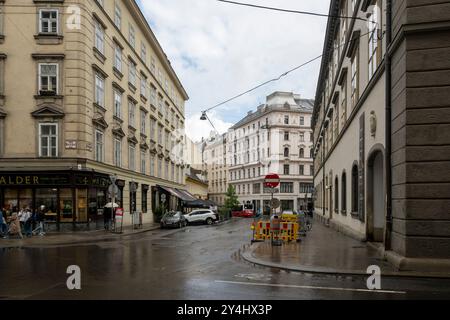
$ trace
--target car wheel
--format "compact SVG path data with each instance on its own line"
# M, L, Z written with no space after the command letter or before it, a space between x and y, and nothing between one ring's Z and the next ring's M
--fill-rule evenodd
M206 220L206 224L211 225L213 224L213 220L211 218L207 218Z

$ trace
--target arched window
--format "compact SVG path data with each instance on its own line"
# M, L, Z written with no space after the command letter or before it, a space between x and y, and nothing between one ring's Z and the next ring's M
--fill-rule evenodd
M346 181L347 183L346 177L346 173L345 170L342 174L341 181L341 207L342 213L344 213L345 214L347 209L346 204L347 197L346 194Z
M338 213L339 213L339 187L338 176L335 177L334 196L334 211Z
M352 168L352 184L351 188L352 192L352 211L353 213L357 213L358 211L358 199L359 195L358 184L358 167L355 163Z
M300 158L304 158L304 149L302 148L300 148L299 155Z
M289 148L285 147L287 148L284 148L284 157L289 157Z

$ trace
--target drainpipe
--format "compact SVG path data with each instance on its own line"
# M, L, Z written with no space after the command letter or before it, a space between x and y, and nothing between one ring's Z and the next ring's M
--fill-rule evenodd
M385 151L386 185L386 223L385 246L385 250L391 250L392 219L392 182L391 141L391 95L392 97L391 88L391 60L390 47L392 40L392 0L386 0L386 51L385 62L386 78L385 99L386 97L385 106Z

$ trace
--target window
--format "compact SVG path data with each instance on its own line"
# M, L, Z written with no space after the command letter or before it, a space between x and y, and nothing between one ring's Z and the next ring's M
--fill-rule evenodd
M289 164L285 164L283 167L283 174L285 175L289 175L290 173L290 166Z
M114 50L114 66L117 70L121 72L122 70L122 49L116 43Z
M162 178L162 159L160 158L158 158L158 173L157 173L159 178Z
M128 160L129 164L129 169L133 171L135 170L135 146L133 145L129 145L129 156Z
M353 108L356 104L359 98L359 49L356 49L356 52L352 59L351 64L351 72L352 76L351 81L351 96L352 106Z
M299 175L304 175L304 165L300 165L299 168Z
M302 148L300 148L299 152L299 156L300 158L304 158L304 149Z
M95 27L95 47L100 53L104 54L104 44L105 32L103 27L96 19L94 23Z
M146 153L143 151L141 151L140 160L141 160L140 163L140 172L145 175L146 173Z
M281 182L280 185L280 193L293 193L293 182Z
M300 125L303 126L305 125L305 119L302 115L300 118Z
M57 124L41 123L39 126L39 157L57 157L58 153L58 131Z
M153 155L151 155L150 158L150 174L151 176L155 176L155 159Z
M58 64L39 64L39 90L41 95L43 91L44 92L52 92L53 94L57 94L58 92Z
M289 115L285 115L284 118L284 124L287 124L285 125L289 124Z
M358 187L359 189L358 182L358 166L355 164L352 169L352 211L353 213L357 213L358 211L358 204L359 192Z
M285 131L287 132L284 132L284 139L285 141L289 141L289 132Z
M132 61L130 59L129 64L129 83L133 85L134 86L136 86L136 64Z
M345 77L343 81L342 88L342 93L341 106L340 111L341 109L341 128L343 128L346 122L347 118L347 77Z
M103 162L104 160L104 135L102 131L96 130L95 133L95 160L99 162Z
M39 27L39 31L40 33L49 34L57 34L59 31L58 14L59 16L58 10L54 10L42 9L39 12L39 21L40 19Z
M134 102L130 100L129 99L128 107L129 121L129 125L133 127L135 127L135 114L136 106Z
M121 29L121 22L122 18L121 9L116 0L115 8L114 23L119 30Z
M310 175L313 176L314 174L314 166L312 165L310 165Z
M117 118L121 119L121 114L122 98L122 94L116 90L114 90L114 116L119 117Z
M141 201L141 205L142 213L147 213L148 209L147 203L148 201L148 185L147 187L143 187L141 191L142 192Z
M313 193L314 186L312 185L314 184L304 183L300 183L300 190L299 188L300 193Z
M102 107L104 107L105 93L104 89L105 81L103 77L99 74L96 74L95 77L95 103Z
M152 118L151 118L150 123L150 139L154 141L155 140L155 136L156 120Z
M310 158L314 158L314 151L311 147L310 152Z
M141 131L140 130L141 134L147 135L146 134L146 113L142 110L141 109L140 115L141 129L140 127Z
M339 190L338 179L337 175L335 179L334 194L334 210L335 212L339 212Z
M372 78L378 66L378 37L379 37L378 32L379 23L378 18L378 7L376 4L371 8L374 8L369 18L369 38L368 42L369 60L369 79Z
M163 127L160 125L159 124L158 131L158 142L161 146L163 142Z
M304 142L305 140L305 134L304 133L300 133L299 136L299 140L300 142Z
M129 28L129 42L132 48L135 48L136 41L135 36L135 30L134 28L130 23Z
M151 60L151 62L150 69L153 75L156 75L156 64L155 59L152 55Z
M144 62L146 65L147 56L147 52L146 47L144 43L141 43L141 58Z
M114 138L114 165L120 167L122 164L122 143L120 139L116 138L115 140Z
M287 148L284 148L284 157L289 157L289 148L285 147Z
M141 75L141 97L142 95L145 99L147 96L147 78L143 75Z

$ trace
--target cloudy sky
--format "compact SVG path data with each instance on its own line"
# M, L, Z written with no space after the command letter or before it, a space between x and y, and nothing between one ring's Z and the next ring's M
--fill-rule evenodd
M208 123L199 121L201 111L272 78L321 54L327 22L326 18L263 10L222 3L215 0L137 0L190 97L186 105L186 133L194 140L198 140L209 135L212 128ZM209 114L216 128L222 133L239 120L250 110L254 110L260 104L265 102L265 97L275 91L292 91L300 94L305 98L314 98L320 64L320 60L290 74L280 81L270 84L219 108ZM328 13L330 0L239 0L242 2L288 9Z

